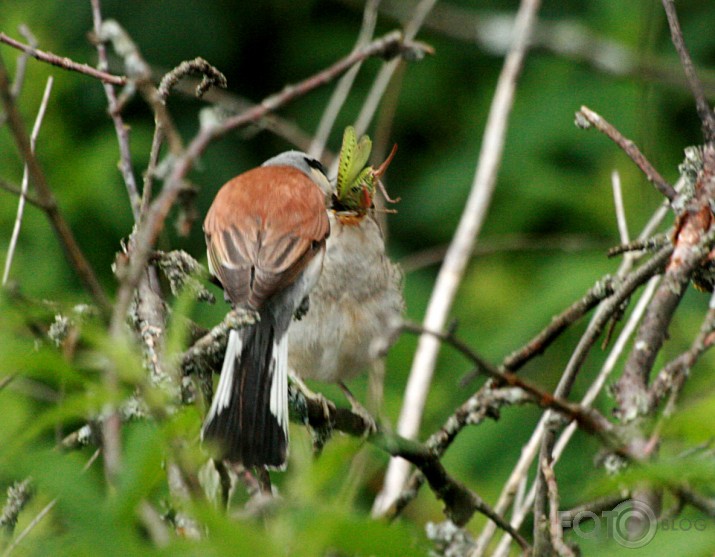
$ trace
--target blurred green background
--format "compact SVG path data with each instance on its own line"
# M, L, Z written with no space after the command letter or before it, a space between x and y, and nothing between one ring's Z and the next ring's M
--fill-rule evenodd
M666 179L675 183L684 148L702 141L692 98L686 91L660 2L645 0L566 0L544 4L535 48L528 57L518 88L492 208L452 312L460 337L495 364L526 341L620 262L605 258L607 248L618 243L610 173L620 172L629 229L634 237L661 202L661 197L617 147L597 132L576 129L573 114L583 104L601 114L637 143ZM394 82L369 133L400 145L385 182L391 195L403 199L388 220L389 253L406 267L407 318L421 321L439 266L429 255L450 242L471 185L487 114L504 54L487 46L477 24L515 11L516 1L440 2L417 37L435 47L435 56L407 65ZM160 72L200 55L226 73L230 93L253 103L322 69L350 51L360 29L363 4L357 1L103 0L103 16L117 19L135 40L146 60ZM19 103L29 129L49 74L56 81L36 150L60 206L107 291L113 292L116 284L110 268L121 240L131 233L132 217L117 165L117 144L101 84L90 78L31 61ZM75 472L84 461L52 454L52 418L17 441L32 417L55 408L58 393L97 379L84 369L76 380L53 376L62 362L47 348L37 351L22 325L22 312L5 301L0 333L5 375L18 370L28 377L0 391L4 438L16 449L0 460L0 488L30 473L41 476L33 457ZM357 554L426 554L425 522L442 520L440 505L426 488L393 527L372 524L366 517L388 459L376 449L368 448L369 472L345 518L324 509L270 525L278 541L316 536L334 522L335 538L300 550L318 555L328 547L354 548ZM534 407L505 410L499 420L464 430L443 460L448 470L493 504L541 413ZM92 24L89 0L4 0L0 6L0 31L19 39L18 24L28 24L42 48L94 66L97 56L87 36ZM42 212L28 206L11 274L25 296L68 304L87 300ZM269 132L253 129L230 134L210 147L191 177L200 188L196 204L203 216L219 186L230 177L293 145ZM338 438L316 463L296 449L294 470L284 479L288 493L314 502L337 489L360 443ZM442 349L422 428L425 438L481 383L458 386L471 364L446 347ZM585 501L602 489L603 471L593 463L599 445L579 433L558 467L563 509ZM703 555L715 549L715 523L701 531L663 532L644 550L625 550L610 539L578 540L587 555ZM674 449L715 436L709 372L714 360L708 355L697 365L682 401L682 416L694 405L699 414L668 438ZM698 67L715 67L715 3L678 1L685 38ZM76 503L38 531L31 552L66 551L68 531L77 548L92 547L88 533L72 526L97 517ZM670 333L661 364L688 347L707 307L708 296L693 290L686 295ZM395 424L416 341L404 335L389 355L384 415ZM565 334L545 355L525 367L524 375L551 391L585 325L581 324ZM153 128L152 114L138 96L125 108L136 176L146 167ZM333 89L333 83L291 103L278 115L312 135ZM336 153L344 126L353 122L382 62L369 59L363 66L327 146ZM195 134L201 101L176 94L167 103L186 141ZM23 166L6 128L0 128L0 178L19 185ZM205 262L203 237L198 222L187 237L179 237L170 226L161 241L162 247L181 248ZM395 29L416 5L413 1L384 1L375 34ZM16 211L16 197L0 191L0 260L4 261ZM129 427L127 453L140 459L161 432L136 424ZM260 533L241 536L212 514L213 527L237 544L256 544L269 554ZM103 505L99 471L76 480L89 504ZM573 396L583 394L606 354L596 349L587 362ZM192 307L191 315L207 328L222 319L225 305ZM372 532L376 546L362 548L353 531ZM2 44L0 54L13 72L18 53ZM46 477L47 493L59 493L61 481ZM485 520L477 515L468 527L477 534ZM613 403L605 393L598 404L608 414ZM712 99L714 72L703 72ZM292 437L307 447L307 436L296 428ZM366 380L356 380L354 390L363 398ZM74 423L59 411L65 434ZM195 435L199 420L193 414L188 419ZM493 24L489 30L497 39L504 30ZM338 391L326 387L325 393L341 401ZM162 489L139 474L151 489ZM189 543L173 550L192 552ZM134 544L131 530L122 534Z

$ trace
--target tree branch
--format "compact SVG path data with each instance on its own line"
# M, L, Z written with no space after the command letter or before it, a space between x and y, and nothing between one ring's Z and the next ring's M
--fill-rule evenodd
M80 248L69 226L59 211L56 201L48 185L44 174L37 159L32 152L30 139L27 134L19 112L11 95L8 74L1 55L0 56L0 98L5 110L12 135L19 151L27 164L29 172L39 198L52 225L73 267L100 309L105 313L109 311L110 303L93 270Z
M501 161L508 122L513 102L516 86L528 48L529 40L540 4L540 0L522 0L516 16L514 37L500 75L490 109L471 191L457 229L437 278L423 322L426 329L440 332L444 327L460 282L489 207ZM421 335L409 377L396 430L404 436L411 438L417 434L439 350L439 341L429 335ZM373 515L382 515L400 493L410 471L403 461L391 461L385 478L383 489L376 499L373 508Z
M666 13L673 43L680 58L683 69L689 86L694 97L698 114L702 123L703 131L706 142L711 143L715 141L715 116L708 102L701 82L696 72L688 50L686 46L677 15L674 0L661 0Z
M61 57L52 53L41 50L20 42L8 36L4 33L0 31L0 42L4 43L25 53L40 61L59 67L66 70L73 71L98 79L105 83L122 86L127 83L127 77L115 75L94 68L85 64L77 63L66 57Z
M582 106L580 110L576 113L576 125L583 129L587 129L593 126L608 137L624 151L642 171L646 177L656 188L659 192L672 202L677 196L677 192L657 171L638 148L631 140L625 138L617 129L601 116L591 110L587 106Z

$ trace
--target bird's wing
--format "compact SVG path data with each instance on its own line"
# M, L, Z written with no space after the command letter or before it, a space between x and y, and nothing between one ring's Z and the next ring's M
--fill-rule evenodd
M308 263L321 249L329 233L329 225L323 194L314 182L297 169L290 167L273 166L256 168L229 181L218 193L204 224L211 272L218 278L232 303L258 309L269 298L295 281Z

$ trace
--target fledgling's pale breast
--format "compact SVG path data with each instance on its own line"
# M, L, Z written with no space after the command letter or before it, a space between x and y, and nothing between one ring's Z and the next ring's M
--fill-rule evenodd
M404 304L402 296L402 273L398 266L392 263L386 255L382 235L376 222L369 215L356 223L344 224L330 211L331 234L328 239L322 274L310 297L310 309L302 319L293 323L289 332L289 365L300 377L327 382L345 381L363 371L380 356L401 321Z

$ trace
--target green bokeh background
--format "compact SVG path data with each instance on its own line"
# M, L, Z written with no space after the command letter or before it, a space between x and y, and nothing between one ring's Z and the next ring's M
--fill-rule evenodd
M619 149L598 133L573 126L574 113L582 104L596 110L637 143L666 179L675 183L684 148L702 141L691 97L682 85L670 86L639 75L620 77L538 47L529 56L519 83L493 203L451 315L458 323L458 335L493 363L521 345L619 263L604 256L607 247L618 243L610 173L620 172L629 227L634 237L661 202L660 196ZM435 29L430 18L418 38L434 46L435 55L405 68L397 94L394 121L388 137L400 147L385 179L391 195L403 199L388 218L390 254L406 264L423 251L445 245L452 237L471 186L487 114L503 59L476 44ZM103 0L103 15L117 19L136 41L146 60L159 69L171 69L183 60L203 56L227 75L230 92L254 102L326 67L351 50L360 27L362 4L353 1ZM90 78L31 61L19 103L29 129L48 75L55 76L54 88L36 151L63 212L106 289L113 294L116 284L110 268L121 240L131 232L132 218L117 163L117 144L101 84ZM207 519L218 533L203 549L211 555L229 540L234 551L253 546L282 553L282 540L320 540L293 553L318 554L333 546L358 554L426 554L425 522L442 520L440 505L426 488L392 527L372 524L367 516L388 458L368 447L369 479L359 487L355 503L341 509L341 499L323 496L337 491L359 443L338 438L316 463L300 448L284 481L287 493L308 501L304 510L292 500L292 512L261 531L243 535L207 510ZM544 3L540 17L550 24L574 23L630 49L639 61L656 60L678 66L660 3L650 0L569 0ZM493 504L541 413L533 407L506 409L499 420L463 431L443 460L447 469ZM17 25L27 23L43 49L94 65L97 57L86 35L92 26L89 0L4 0L0 6L0 30L18 39ZM26 296L69 304L87 299L42 212L28 206L11 274ZM221 183L291 145L266 131L251 133L234 133L209 147L191 178L200 188L196 205L203 216ZM117 523L97 520L92 505L106 505L98 471L77 480L76 491L86 494L84 502L62 503L54 520L38 528L26 547L33 554L92 550L92 530ZM34 437L0 462L0 488L30 473L46 482L48 493L58 493L63 470L77 470L85 461L51 454L52 435ZM665 453L715 434L710 375L713 357L707 356L696 366L681 403L682 427L673 428ZM576 505L603 490L604 472L594 464L599 445L578 433L558 467L563 509ZM471 365L447 347L441 353L422 428L423 437L435 430L478 385L458 386ZM625 550L606 537L595 541L579 540L586 555L705 555L715 549L715 525L709 520L704 531L659 531L655 542L641 550ZM1 315L0 342L5 359L3 374L20 371L56 386L48 371L63 365L44 348L45 362L27 363L37 356L10 308ZM698 67L715 67L715 3L678 1L683 31ZM693 290L686 295L659 363L687 349L707 306L708 296ZM554 387L585 324L568 331L546 354L525 367L524 375L550 391ZM384 417L395 424L416 341L405 335L389 355ZM52 405L15 386L0 391L0 409L10 438ZM137 97L126 108L135 173L139 179L147 162L154 118ZM337 152L343 127L354 120L382 62L371 59L364 64L327 146ZM333 83L291 103L278 114L312 134L333 89ZM421 321L439 266L430 265L406 273L407 318ZM438 4L437 10L462 9L475 17L462 23L469 30L479 16L514 12L518 3L499 0L478 3L454 0ZM23 166L6 128L0 128L0 178L19 185ZM200 101L176 95L168 104L186 140L196 132ZM160 243L165 247L182 248L205 262L202 233L197 223L188 237L179 237L170 226ZM0 258L3 263L16 212L16 197L0 191ZM157 432L136 424L128 427L127 454L141 461ZM583 394L606 354L596 349L586 362L573 397ZM192 316L207 328L220 320L226 308L220 304L192 309ZM148 553L131 528L123 528L121 542ZM150 493L162 489L152 478L139 474L136 481ZM12 72L18 54L3 44L0 53ZM377 34L399 26L393 18L380 15ZM292 433L297 448L309 442L298 427ZM507 249L515 240L530 240L528 249ZM176 554L197 550L184 542L172 547ZM477 515L468 527L477 534L485 521ZM605 393L598 404L608 414L613 403ZM48 499L41 491L32 506L37 512ZM384 2L388 8L409 9L410 2ZM355 393L364 397L366 380L355 382ZM34 457L53 465L39 473ZM329 386L324 392L340 401L340 394ZM275 548L268 548L266 533L274 536Z

